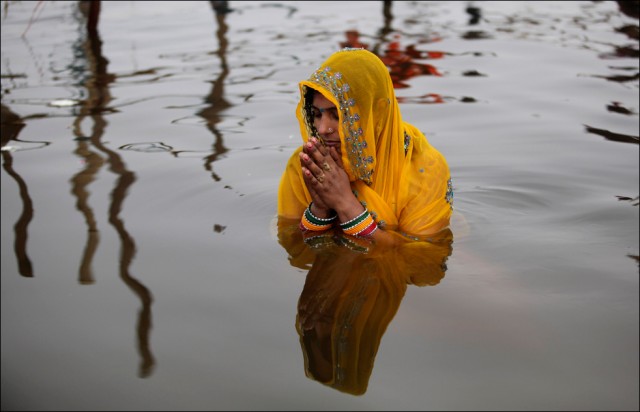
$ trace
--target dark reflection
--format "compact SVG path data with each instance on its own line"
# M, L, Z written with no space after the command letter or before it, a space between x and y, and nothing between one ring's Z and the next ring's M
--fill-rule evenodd
M624 14L630 17L636 18L640 18L640 2L637 0L616 0L620 11Z
M615 101L610 104L606 105L608 111L627 115L633 115L634 113L633 111L623 106L620 102Z
M392 0L383 0L383 26L380 31L382 37L391 31L391 24L393 19L392 8Z
M102 140L107 124L104 114L112 111L108 106L112 98L108 87L117 78L107 71L108 61L102 54L102 43L97 28L100 2L81 1L78 6L87 25L81 25L81 40L74 46L78 60L72 70L87 94L83 100L74 122L73 129L77 144L76 154L82 158L86 167L71 178L72 192L77 200L76 206L85 218L88 229L88 237L80 267L79 282L85 284L94 283L91 268L91 263L99 242L98 230L94 215L88 201L89 197L88 186L106 161L110 171L117 175L118 179L111 193L111 202L108 215L110 224L114 227L121 241L121 251L119 265L120 278L134 293L141 300L141 308L138 317L137 328L138 348L141 358L139 369L139 376L144 378L150 375L156 362L150 349L149 337L151 326L151 311L152 297L150 291L140 282L131 275L129 267L136 253L135 242L126 229L123 221L119 216L128 191L135 180L135 174L127 168L121 157L103 144ZM82 122L89 118L93 124L90 136L85 136L81 131ZM105 157L99 156L101 152Z
M32 263L27 253L28 226L33 218L33 203L31 198L25 181L13 168L13 158L8 146L9 141L19 141L18 136L25 124L18 114L13 112L6 106L2 103L1 108L1 142L3 163L3 167L8 174L15 180L18 185L23 207L22 212L14 227L15 236L14 249L16 256L20 275L27 277L33 277L33 270Z
M288 252L290 265L309 270L299 299L296 326L303 354L306 376L339 391L359 396L366 392L377 352L383 335L397 311L404 296L408 285L423 286L434 286L440 283L446 273L446 262L452 251L453 235L448 229L426 242L405 242L395 247L377 247L361 240L331 232L320 235L303 238L296 222L282 220L278 222L278 241Z
M640 79L640 73L636 73L632 75L613 75L607 76L595 75L592 77L605 79L614 82L623 83L633 81Z
M468 4L465 10L469 16L468 26L469 25L477 25L480 21L482 17L482 13L480 8L475 5L471 4Z
M216 18L218 29L216 33L218 44L218 49L215 54L219 57L221 70L217 79L212 82L212 87L209 94L204 101L209 105L196 114L205 119L207 127L215 137L215 141L213 147L213 153L205 157L205 168L212 176L215 181L220 181L221 179L213 170L212 163L229 150L223 145L223 135L216 125L221 122L222 118L220 113L232 106L224 97L224 83L229 73L229 69L226 58L226 54L228 46L228 42L226 35L228 27L225 21L226 14L232 10L228 8L227 2L212 1L211 3Z
M376 43L371 50L374 54L379 55L380 53L380 47L388 41L387 37L389 33L393 32L392 21L393 21L392 6L392 1L384 0L383 3L383 26L379 29ZM347 42L349 41L349 37L347 34Z
M629 59L627 58L638 59L640 52L638 48L639 29L638 24L628 24L621 27L614 28L614 32L622 33L628 36L633 42L627 45L611 45L612 51L598 54L601 59ZM610 67L613 69L618 69L630 71L635 71L635 73L628 75L618 75L616 74L607 76L597 75L592 77L607 79L609 81L622 83L640 80L640 73L638 73L637 67ZM618 1L619 11L631 17L638 18L638 8L640 3L637 1Z
M99 112L110 102L111 98L107 85L114 80L109 78L106 70L108 62L101 54L101 42L96 29L100 2L93 2L92 6L85 2L81 2L79 8L87 18L87 34L84 33L84 26L80 26L80 35L74 46L74 54L77 58L71 67L72 75L78 82L78 87L83 87L82 91L87 93L74 120L73 131L77 145L74 153L81 158L85 167L71 178L71 192L76 199L76 207L83 215L88 228L87 235L87 240L79 270L79 283L84 284L94 284L94 279L91 266L94 255L99 243L99 233L93 211L89 204L89 195L88 186L94 181L105 160L95 151L91 150L92 143L101 139L106 123ZM92 133L87 137L82 133L81 128L82 122L89 117L93 122Z
M599 135L609 140L619 142L628 143L639 144L640 138L639 136L634 136L616 133L609 131L610 130L601 129L585 125L586 131L593 134Z
M135 174L127 169L125 164L117 153L103 146L101 142L96 142L96 148L107 154L110 170L119 176L118 180L112 192L112 200L109 210L109 221L115 228L121 240L121 250L119 270L120 276L124 283L137 295L141 302L141 308L139 313L137 325L138 349L141 356L141 362L139 368L139 376L143 378L148 377L152 373L155 362L153 355L150 349L149 335L151 327L151 305L153 300L150 291L140 282L130 274L129 267L134 258L136 249L134 241L126 229L123 221L119 216L125 198L128 190L135 180Z
M469 16L468 25L472 26L476 26L481 22L482 18L482 11L480 7L474 4L468 4L465 9L465 11ZM482 30L469 30L461 34L461 38L468 40L478 40L491 39L492 35Z
M639 206L640 204L640 196L637 196L634 198L626 196L619 196L619 195L615 197L617 197L619 201L623 201L630 202L632 206Z

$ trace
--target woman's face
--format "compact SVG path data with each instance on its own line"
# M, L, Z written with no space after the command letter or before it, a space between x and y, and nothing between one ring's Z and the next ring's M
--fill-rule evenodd
M339 124L339 117L337 109L333 103L327 99L321 94L321 93L318 92L314 93L312 106L314 127L327 146L336 148L340 152L340 138L338 130Z

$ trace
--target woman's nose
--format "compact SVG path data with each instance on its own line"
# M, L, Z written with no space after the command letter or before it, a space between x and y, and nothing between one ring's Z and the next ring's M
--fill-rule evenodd
M319 133L322 134L330 134L335 128L332 123L333 123L329 117L330 116L322 116L322 117L319 121L318 127L317 128Z

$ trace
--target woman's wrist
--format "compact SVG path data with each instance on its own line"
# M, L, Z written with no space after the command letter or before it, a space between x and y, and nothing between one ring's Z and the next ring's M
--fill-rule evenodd
M324 231L330 229L337 218L337 215L333 214L333 216L326 218L318 216L312 212L313 202L304 210L300 223L300 228L303 232L308 231L316 231L314 232Z
M357 199L354 195L353 197L354 198L344 205L339 206L336 210L338 217L338 221L341 223L346 222L356 217L365 211L366 209Z
M309 208L312 214L318 218L323 219L333 219L336 215L336 214L333 210L326 208L321 208L312 202L311 201Z
M349 208L338 213L339 219L339 225L343 232L348 235L355 236L370 237L377 230L377 224L368 210L368 209L358 202L358 204L350 206Z

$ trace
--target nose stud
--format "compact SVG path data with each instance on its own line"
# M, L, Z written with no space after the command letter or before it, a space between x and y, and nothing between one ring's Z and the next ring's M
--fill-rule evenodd
M331 128L328 128L328 133L332 133L335 131Z

